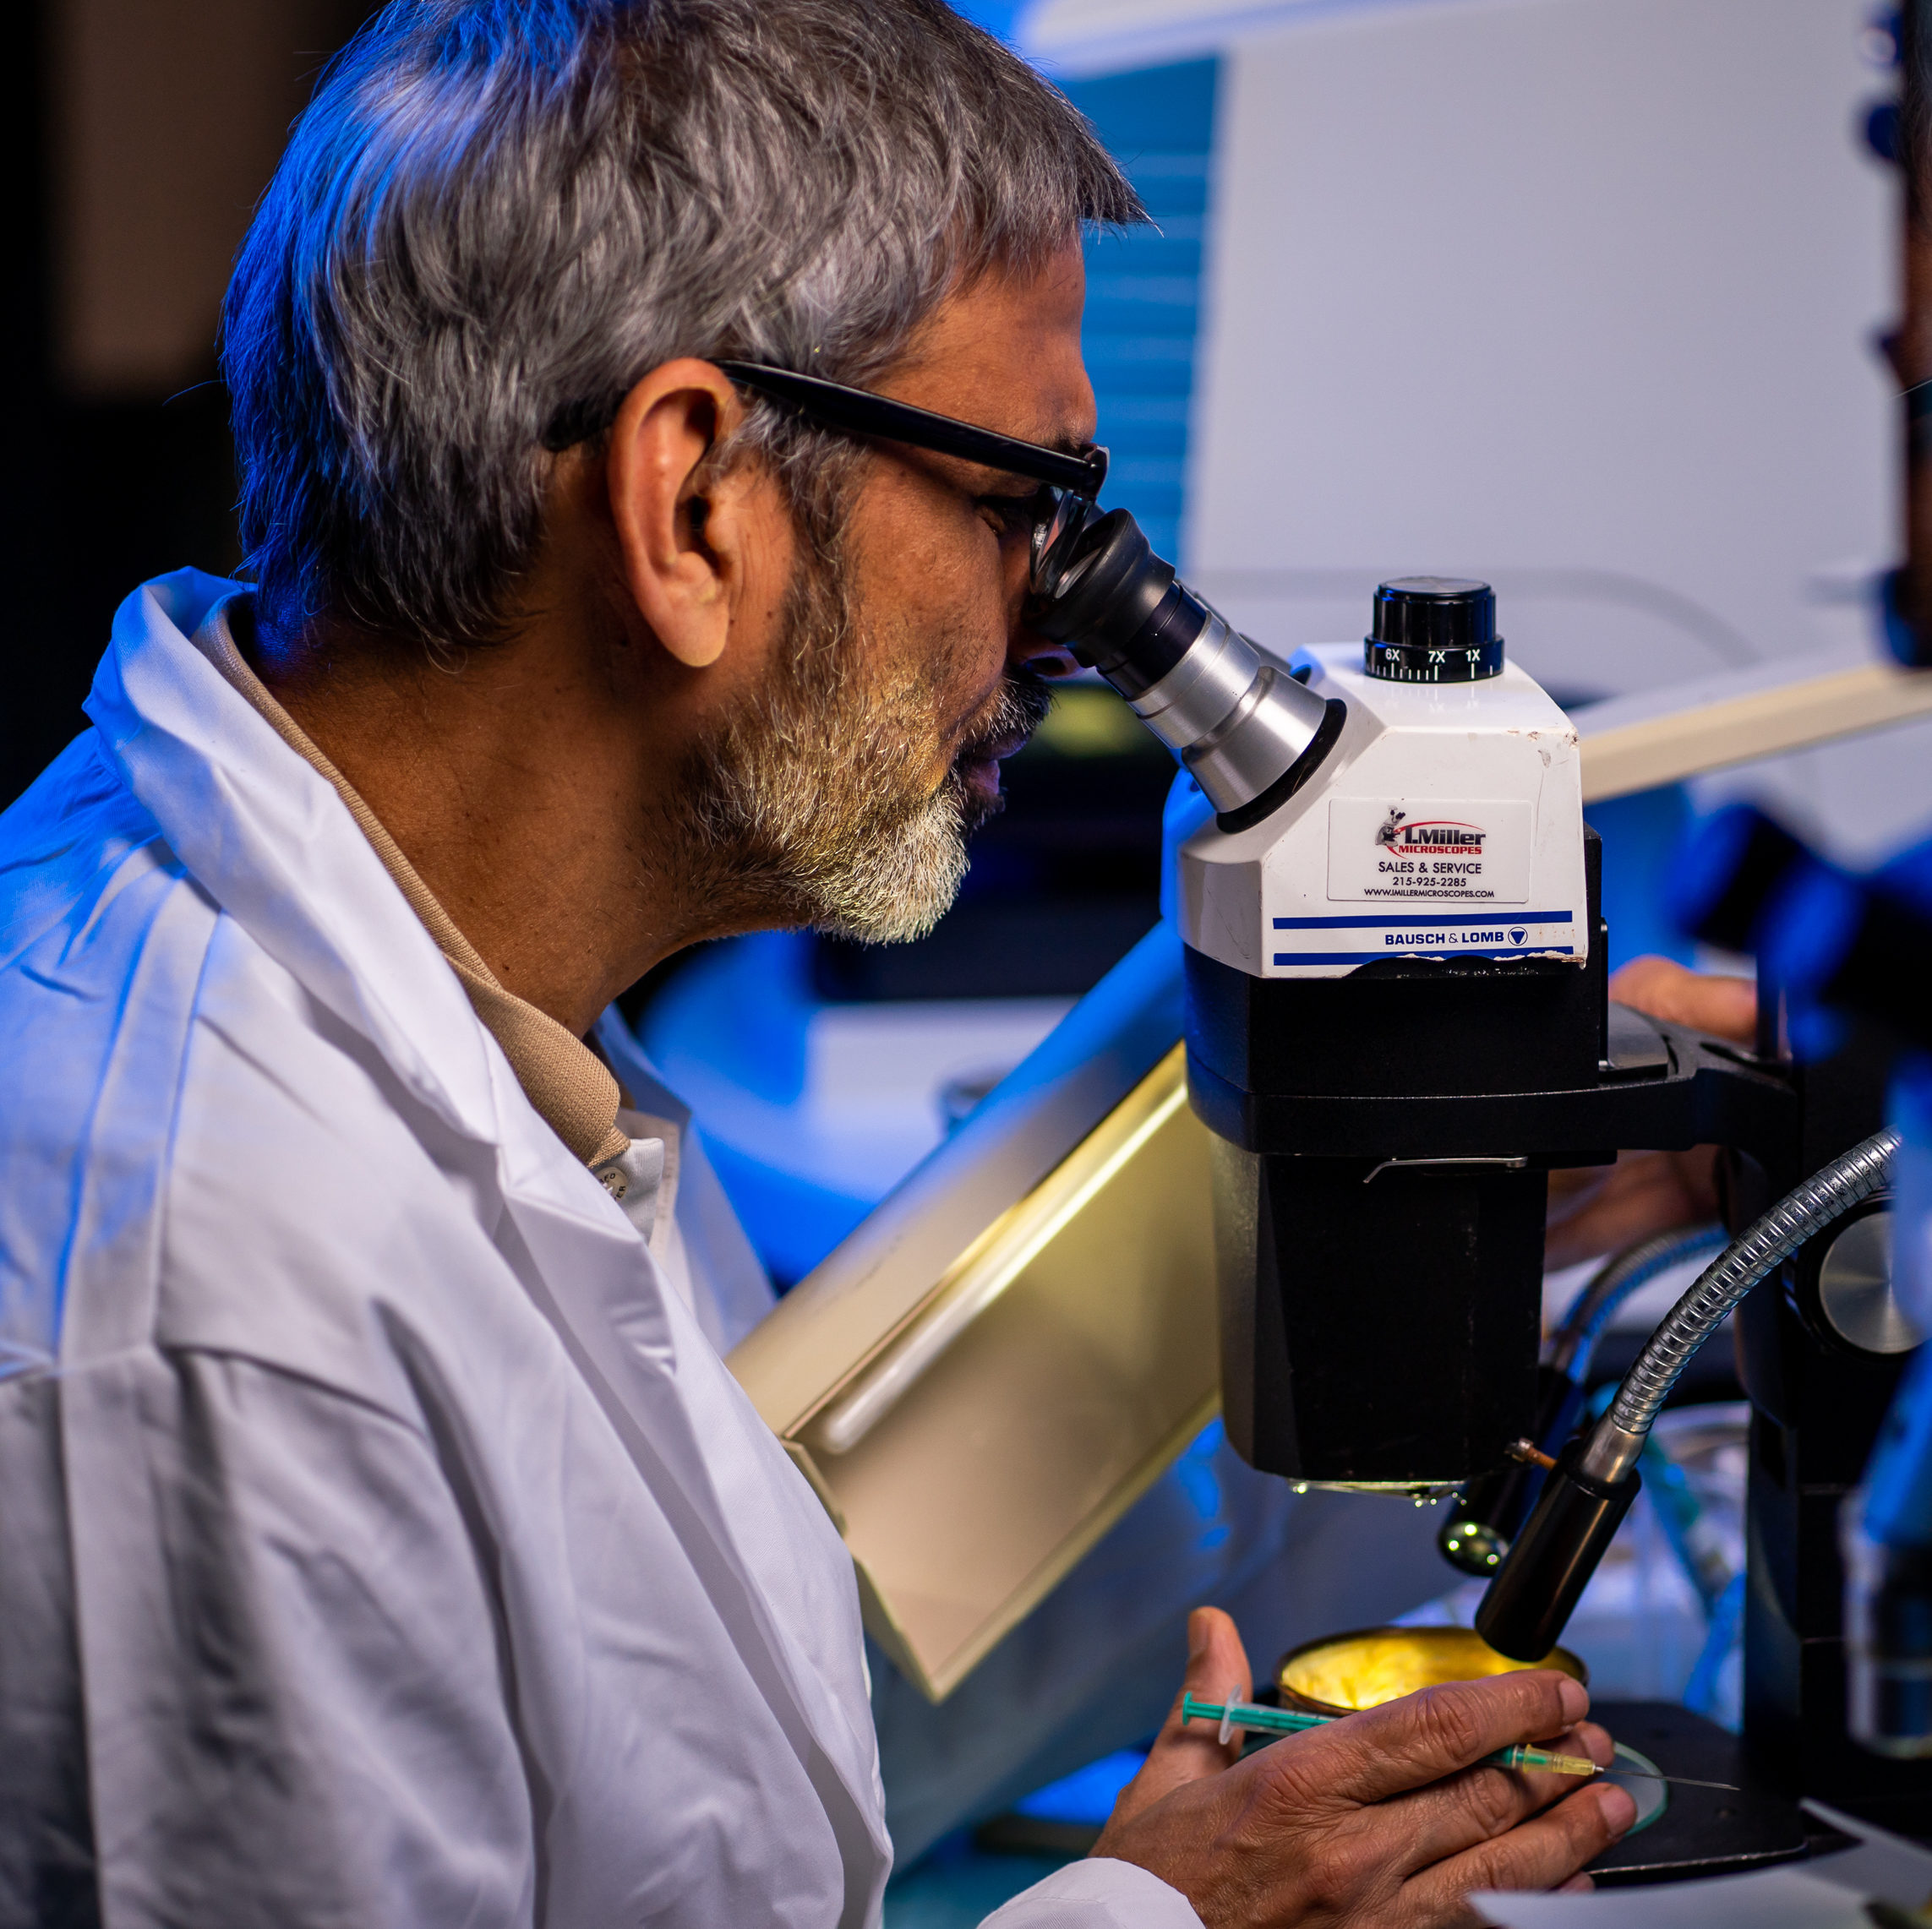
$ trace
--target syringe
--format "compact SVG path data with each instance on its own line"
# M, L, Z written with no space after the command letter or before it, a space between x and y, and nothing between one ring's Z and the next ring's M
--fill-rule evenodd
M1199 1719L1219 1721L1220 1743L1226 1745L1236 1727L1281 1734L1294 1733L1323 1725L1345 1718L1233 1701L1220 1703L1205 1703L1183 1693L1182 1721ZM1587 1757L1549 1751L1520 1744L1497 1752L1483 1758L1483 1764L1590 1778L1607 1771ZM1688 1785L1736 1791L1733 1785L1657 1774L1625 1764L1613 1764L1621 1774Z

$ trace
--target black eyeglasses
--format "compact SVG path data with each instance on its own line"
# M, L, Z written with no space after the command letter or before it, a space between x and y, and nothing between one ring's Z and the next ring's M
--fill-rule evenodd
M850 436L897 442L1020 476L1042 485L1033 514L1030 549L1035 566L1077 504L1082 510L1097 499L1107 474L1108 450L1094 444L1074 454L1031 443L866 391L779 368L735 361L720 361L715 364L735 383L779 402L819 425ZM591 405L579 404L561 410L543 438L546 447L558 452L600 432Z
M1073 454L1025 441L867 391L767 365L721 360L716 365L735 382L778 401L814 422L847 435L893 441L1023 477L1042 485L1029 508L1029 575L1038 588L1043 559L1070 522L1083 520L1105 483L1109 451L1095 444Z
M738 383L779 401L821 425L852 435L895 441L1011 473L1094 500L1104 484L1108 466L1108 450L1094 445L1076 455L1028 442L867 391L771 366L722 360L715 365Z

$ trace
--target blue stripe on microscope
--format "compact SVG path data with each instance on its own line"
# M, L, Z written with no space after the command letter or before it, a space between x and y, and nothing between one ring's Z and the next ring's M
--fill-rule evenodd
M1366 963L1379 958L1423 956L1479 956L1493 958L1543 955L1575 956L1574 947L1551 945L1495 948L1472 945L1438 951L1415 951L1392 948L1372 952L1308 952L1274 954L1275 966Z
M1575 921L1569 911L1520 913L1506 907L1469 913L1438 913L1319 918L1276 918L1271 920L1275 929L1313 929L1378 928L1420 923L1461 925L1500 922L1507 924L1565 924Z

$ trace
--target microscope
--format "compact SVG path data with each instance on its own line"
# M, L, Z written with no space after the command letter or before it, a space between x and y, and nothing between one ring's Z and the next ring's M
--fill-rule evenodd
M1740 1375L1751 1402L1744 1736L1739 1745L1694 1714L1646 1704L1650 1753L1746 1792L1676 1804L1673 1819L1612 1854L1627 1878L1733 1869L1804 1854L1819 1830L1793 1804L1809 1795L1906 1832L1932 1835L1932 1765L1857 1740L1848 1696L1839 1522L1919 1333L1891 1292L1886 1234L1895 1136L1882 1131L1891 1044L1868 1028L1803 1058L1790 1048L1791 1000L1768 965L1760 975L1760 1037L1748 1051L1608 1002L1599 841L1584 822L1577 734L1563 711L1507 655L1487 585L1421 577L1382 584L1365 640L1276 659L1242 636L1154 557L1125 510L1064 513L1035 562L1034 624L1116 687L1192 778L1177 828L1187 1098L1211 1135L1223 1410L1231 1441L1251 1465L1294 1481L1454 1501L1444 1551L1491 1582L1476 1625L1493 1647L1525 1662L1547 1654L1637 1491L1643 1438L1689 1358L1734 1306ZM1721 1147L1729 1245L1653 1338L1600 1420L1576 1437L1577 1390L1539 1356L1546 1180L1553 1169L1607 1164L1622 1150ZM1922 1542L1898 1528L1869 1598L1896 1622L1879 1725L1932 1730L1932 1502ZM1703 920L1711 936L1738 945L1793 851L1757 832L1710 864Z

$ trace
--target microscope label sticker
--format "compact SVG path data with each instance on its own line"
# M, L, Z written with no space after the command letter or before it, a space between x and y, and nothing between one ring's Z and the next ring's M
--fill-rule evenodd
M1338 797L1330 800L1328 898L1332 901L1401 900L1525 905L1530 896L1534 816L1528 799L1449 800Z

